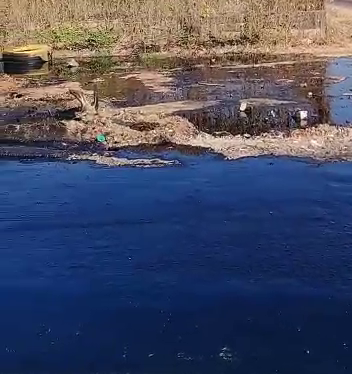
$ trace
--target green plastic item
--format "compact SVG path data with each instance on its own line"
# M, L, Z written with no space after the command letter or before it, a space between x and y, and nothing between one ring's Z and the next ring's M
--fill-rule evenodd
M105 136L103 134L99 134L96 136L96 140L99 142L105 142L106 140Z

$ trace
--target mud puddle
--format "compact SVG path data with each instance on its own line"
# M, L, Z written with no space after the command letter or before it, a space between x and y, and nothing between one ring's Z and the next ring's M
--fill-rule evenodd
M330 114L330 122L338 124L352 124L352 58L340 58L330 63L327 67L327 76L332 77L341 77L340 81L330 83L329 81L325 86L324 93L329 106Z
M0 114L0 141L49 142L75 140L79 143L94 142L96 135L102 132L110 137L109 147L121 148L130 147L160 147L165 150L172 144L182 148L192 147L210 149L231 158L235 158L263 154L288 154L304 156L308 147L325 147L327 138L330 145L334 132L325 127L305 136L304 129L322 124L345 125L352 122L352 60L347 58L325 61L254 62L250 65L228 63L222 66L209 64L190 64L173 68L143 68L125 67L119 70L107 64L101 72L96 68L87 69L88 61L75 71L69 71L71 81L65 81L68 70L53 70L46 78L28 77L21 92L12 88L2 95L4 104ZM70 88L81 88L90 94L96 85L105 110L97 116L77 116L79 102L67 93ZM304 140L304 144L280 151L281 136L289 134L296 129L303 129L292 142ZM257 143L265 142L258 147L254 144L255 140L246 141L246 137L258 137L264 134L271 135L269 148L267 139L261 138ZM343 152L346 157L351 135L349 131L338 133L339 138L346 136ZM221 144L213 139L225 137L225 143ZM231 136L244 136L245 139L230 139ZM37 90L46 92L40 98L37 94ZM319 158L324 158L323 151L319 150ZM195 130L201 133L197 138ZM327 152L334 158L334 152ZM117 131L116 122L121 127ZM308 157L313 156L308 149Z
M247 52L236 53L232 52L226 53L220 56L216 55L203 56L171 57L166 54L153 54L150 50L148 54L144 53L136 54L134 56L122 57L117 57L105 55L99 55L92 57L75 58L79 66L79 70L75 67L69 70L66 69L66 61L73 59L66 60L62 59L56 60L54 65L51 68L51 75L64 75L66 76L74 74L80 70L92 75L126 70L141 69L163 70L184 69L191 69L198 66L211 66L240 65L250 66L257 64L288 63L286 61L310 61L315 59L312 55L306 54L297 55L291 54L245 53Z
M339 59L330 61L317 61L313 62L301 61L286 63L267 62L259 63L255 60L253 65L232 64L226 66L210 65L178 67L173 69L141 69L137 70L88 74L84 68L77 72L75 79L88 89L92 89L92 81L99 77L98 89L101 97L110 99L116 107L125 107L151 105L165 103L175 106L179 102L187 101L205 103L201 108L188 107L173 111L175 114L182 115L194 124L199 130L220 136L227 133L234 135L243 134L257 135L272 130L282 130L326 123L341 125L352 122L352 100L348 95L351 84L349 76L352 75L351 59ZM245 113L238 110L242 101L254 102ZM308 111L307 121L300 121L298 111Z

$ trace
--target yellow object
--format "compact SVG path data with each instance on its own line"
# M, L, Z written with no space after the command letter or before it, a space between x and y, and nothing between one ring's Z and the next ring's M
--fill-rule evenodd
M44 62L48 62L51 58L52 48L46 45L41 45L28 45L20 47L8 48L3 49L3 59L29 58L33 58L40 57Z

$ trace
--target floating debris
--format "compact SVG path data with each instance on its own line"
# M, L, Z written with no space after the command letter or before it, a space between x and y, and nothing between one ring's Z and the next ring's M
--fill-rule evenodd
M248 106L247 102L243 102L245 101L241 102L240 106L240 110L241 112L245 112L247 110L247 106Z
M177 354L177 358L180 359L187 361L191 361L195 360L190 356L187 356L184 352L180 352Z
M304 110L299 110L298 112L298 116L300 120L307 120L308 116L308 111Z
M232 361L233 359L233 355L231 351L228 347L224 346L226 347L222 348L221 352L219 353L219 357L225 361Z
M345 76L330 76L325 78L326 82L331 83L340 83L346 80L348 78Z
M136 167L145 167L143 168L158 167L171 166L180 165L180 162L176 160L164 160L156 158L150 159L135 159L119 158L111 156L106 156L95 154L76 154L68 156L67 161L92 161L98 164L113 167L129 166Z

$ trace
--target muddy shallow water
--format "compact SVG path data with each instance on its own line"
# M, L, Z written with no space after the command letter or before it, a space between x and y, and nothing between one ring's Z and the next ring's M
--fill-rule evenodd
M99 71L99 58L93 70L92 60L82 61L79 69L73 72L64 67L53 69L48 76L29 78L25 80L5 83L23 86L9 89L1 97L4 106L0 111L0 142L47 143L49 147L53 142L94 144L97 135L103 134L107 140L106 145L109 150L128 146L174 144L180 146L203 147L231 158L270 154L335 159L352 159L352 130L348 126L352 120L352 62L348 57L333 60L264 62L251 65L233 64L216 65L216 60L211 64L196 64L165 69L127 67L115 69L114 63ZM69 89L84 89L87 94L92 93L93 85L97 85L99 96L103 103L98 114L77 112L78 101L68 94ZM325 125L315 130L308 129L321 124L344 126L345 130L339 130ZM307 120L299 117L307 113ZM246 110L239 110L244 105Z
M92 167L87 164L1 161L0 186L0 332L0 366L2 372L41 373L185 373L336 374L349 373L352 367L351 342L352 333L351 238L352 173L350 163L314 164L283 159L260 158L226 162L207 156L185 156L170 154L183 162L183 167L146 170Z
M86 87L92 87L88 82L97 77L104 78L99 84L99 91L103 97L113 98L118 106L136 106L166 102L174 102L187 100L218 103L209 108L194 110L183 110L179 112L201 129L210 132L227 131L234 135L246 133L256 134L273 129L283 129L301 126L300 121L296 121L294 116L297 109L309 110L308 124L323 123L344 124L352 122L352 103L350 94L352 85L352 58L339 58L325 61L321 60L315 61L265 62L254 65L230 65L197 65L186 68L179 67L171 70L140 69L136 72L131 71L100 74L96 72L92 73L82 67L75 77ZM252 106L252 111L245 116L238 111L239 101L252 98L267 99Z

